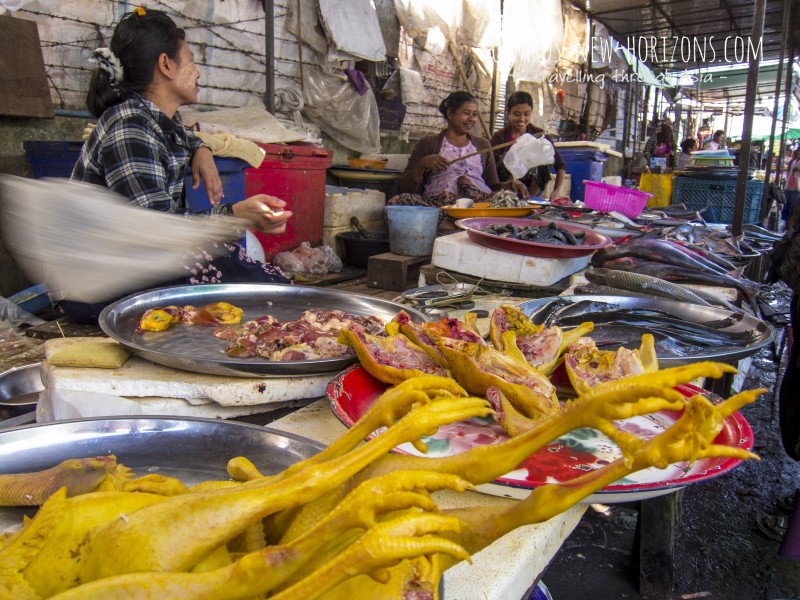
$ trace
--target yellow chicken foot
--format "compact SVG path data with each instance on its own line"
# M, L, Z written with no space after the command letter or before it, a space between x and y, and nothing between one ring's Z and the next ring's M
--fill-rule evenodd
M659 372L603 384L569 402L557 413L537 420L535 427L505 441L489 446L478 446L457 455L438 458L433 462L429 458L406 455L388 455L366 469L359 477L369 478L398 469L423 469L456 474L477 485L490 482L514 469L526 458L552 441L577 428L592 427L610 432L614 440L631 443L631 452L637 448L637 442L613 428L612 421L665 409L680 409L686 404L683 394L670 388L700 377L719 377L733 368L721 363L702 362L663 370ZM627 444L622 450L628 452Z
M363 510L373 512L385 502L388 507L398 503L394 496L419 490L432 491L446 488L460 492L473 487L470 483L454 475L423 471L396 471L391 473L362 482L341 501L333 511L324 516L320 515L316 522L323 523L339 514L356 508L360 505L365 506ZM309 528L293 524L282 541L285 543L305 533ZM413 505L428 511L437 511L436 505L427 499L428 503ZM366 525L373 525L372 520ZM390 510L398 510L398 506Z
M242 482L260 478L264 476L250 460L245 457L239 456L228 461L227 468L227 472L232 479Z
M366 532L354 543L329 562L292 587L271 597L271 600L313 600L324 596L330 590L344 581L361 574L386 573L382 569L396 564L404 559L440 553L452 556L456 562L469 559L469 554L458 545L434 534L451 534L459 531L460 525L457 519L450 519L436 515L425 514L421 515L407 515L377 525Z
M448 536L473 554L511 530L523 525L542 522L560 513L595 492L634 472L653 466L663 468L670 464L710 457L727 456L743 459L758 458L758 456L740 448L712 444L721 429L724 417L753 400L766 390L754 390L741 393L716 406L700 395L691 398L683 415L667 430L643 444L630 461L621 459L564 483L543 486L533 490L529 497L511 507L499 511L485 508L472 508L447 510L443 513L457 518L465 524L460 534ZM441 557L446 563L450 557Z
M67 496L74 496L96 490L117 465L115 455L80 459L69 459L49 469L37 472L17 474L0 474L0 506L33 506L42 504L48 497L62 487L67 487Z
M187 571L216 548L241 534L248 526L270 514L309 502L338 487L367 465L399 444L434 433L440 425L477 416L487 416L491 411L484 399L472 398L459 398L416 407L387 431L341 457L320 465L312 465L274 485L272 478L262 478L228 489L193 493L165 498L159 507L146 507L100 527L75 559L80 565L80 581L89 581L124 573L150 571ZM108 556L125 556L125 560L109 561Z
M441 399L451 399L468 396L465 391L454 379L429 375L406 380L383 393L354 425L338 439L315 456L289 467L276 478L284 478L310 465L316 464L340 457L357 446L373 432L381 427L389 427L398 419L407 414L415 404L426 404Z
M171 600L213 600L245 598L269 592L289 579L299 570L318 557L320 549L354 529L365 530L375 526L377 516L384 513L416 507L426 510L438 510L434 502L425 496L410 491L416 489L433 490L447 488L462 491L471 486L455 476L421 472L399 472L388 476L366 482L352 492L325 518L316 526L289 544L270 547L247 555L237 562L206 573L134 573L115 576L89 583L56 596L60 599L89 598L101 600L105 598L118 598L122 589L125 598L132 600L167 598Z
M473 488L469 483L455 476L422 471L397 471L397 472L363 482L347 495L329 514L320 519L318 523L296 538L295 543L301 543L305 540L314 540L325 539L332 541L338 537L336 544L332 544L322 552L317 552L305 570L315 569L332 558L352 541L347 539L344 534L347 530L366 529L376 524L376 515L413 508L430 512L438 512L438 506L426 495L417 493L417 489L427 492L443 489L462 491ZM302 524L288 532L285 538L290 539L299 531ZM325 532L333 527L335 531Z

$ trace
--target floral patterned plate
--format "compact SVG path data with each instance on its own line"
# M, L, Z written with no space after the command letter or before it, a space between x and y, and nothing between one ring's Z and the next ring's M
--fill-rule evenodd
M620 451L605 435L594 429L582 428L560 438L529 457L513 471L489 484L478 486L479 491L493 495L519 499L527 497L531 489L549 483L564 482L620 458ZM722 457L697 460L694 464L676 463L664 469L648 468L622 479L585 499L584 503L606 503L639 501L673 492L687 485L715 477L736 467L742 461L735 458ZM476 446L491 444L508 438L504 430L491 419L477 418L440 427L435 435L423 438L429 449L428 455L420 454L410 443L397 446L396 452L423 456L438 457L454 455ZM388 387L370 375L357 364L345 370L328 385L327 393L333 412L345 426L350 427L366 412L375 400ZM660 412L619 422L622 430L651 438L671 426L681 415L675 411ZM752 429L742 415L736 412L725 420L724 426L714 442L751 450L754 442ZM689 384L676 388L688 397L705 391Z

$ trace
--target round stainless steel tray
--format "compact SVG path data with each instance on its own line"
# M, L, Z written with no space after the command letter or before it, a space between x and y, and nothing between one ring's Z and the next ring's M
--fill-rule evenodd
M619 347L638 348L641 343L642 330L625 326L615 326L611 314L621 314L639 309L659 311L667 319L672 318L691 324L713 328L720 333L738 335L747 334L748 342L742 345L722 346L711 341L691 348L680 348L669 343L660 344L659 333L654 332L659 365L663 368L702 361L733 362L753 354L771 342L774 329L768 324L752 316L717 307L699 305L662 299L637 298L617 296L596 296L586 295L543 298L524 302L518 305L536 324L545 322L549 325L559 325L569 329L554 312L559 307L585 303L586 311L577 321L593 321L595 325L594 331L586 335L596 340L598 344L608 343L611 350ZM631 312L631 318L636 319L635 313Z
M83 458L114 454L119 462L130 468L139 476L155 473L178 478L188 487L207 480L227 480L226 462L237 456L246 456L263 474L276 474L291 465L314 455L324 448L323 444L303 437L259 426L217 419L118 417L60 421L52 423L0 430L0 445L2 452L1 473L21 473L48 469L69 458ZM23 514L31 514L33 509L0 508L0 531L20 525Z
M295 319L310 308L343 310L358 315L373 315L389 321L403 308L417 323L428 320L423 313L391 301L336 290L280 284L222 284L216 285L176 286L145 291L124 298L106 307L100 315L99 324L105 333L135 353L153 362L174 368L215 375L253 377L284 377L339 372L355 361L355 357L286 362L268 361L261 358L235 358L227 356L224 351L229 342L213 337L210 327L196 326L174 326L163 332L136 333L138 322L145 310L173 305L182 306L186 305L201 306L209 303L225 301L244 309L243 322L269 314L282 321Z

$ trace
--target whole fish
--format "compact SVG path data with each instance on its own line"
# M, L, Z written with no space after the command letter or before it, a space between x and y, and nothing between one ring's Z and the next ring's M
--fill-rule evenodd
M723 272L728 273L737 269L736 265L732 263L719 254L692 243L687 243L682 244L687 248L697 252L701 252L704 257L718 266Z
M631 257L626 257L606 262L604 268L625 271L648 275L660 278L673 283L693 283L718 287L726 287L738 289L749 301L759 289L758 284L738 279L726 274L715 274L694 269L690 269L655 261Z
M622 296L648 298L661 298L657 294L642 290L638 291L626 290L609 286L590 283L586 285L577 285L574 289L576 295L589 295L612 296Z
M636 272L632 272L602 268L590 268L585 271L584 275L589 282L635 292L644 291L651 292L661 297L710 307L710 304L691 291L678 284L675 284L660 278L647 275Z
M650 238L637 238L618 244L612 244L594 253L591 260L592 267L601 267L609 260L626 257L633 257L666 263L685 268L707 272L717 273L717 269L712 269L672 243L665 240Z

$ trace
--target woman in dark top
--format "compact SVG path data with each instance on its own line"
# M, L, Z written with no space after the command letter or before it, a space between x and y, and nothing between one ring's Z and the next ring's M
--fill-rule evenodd
M447 126L440 134L427 136L419 140L412 151L408 164L399 181L400 194L389 200L388 204L404 204L434 206L438 207L447 205L462 197L486 201L498 190L509 190L524 198L528 197L527 188L515 179L501 184L498 178L494 158L491 152L474 153L491 148L487 139L471 134L477 120L478 110L476 98L467 92L458 91L452 93L440 103L439 110L447 121ZM473 154L469 158L455 160Z
M533 105L532 96L526 92L513 92L506 101L507 118L508 124L502 129L494 133L490 142L490 146L495 146L512 141L526 133L534 135L540 134L544 131L530 123ZM521 180L527 187L531 196L537 196L543 191L551 176L549 165L544 165L531 169ZM556 149L554 165L556 173L556 179L550 198L556 198L566 173L566 164ZM506 147L494 151L495 159L498 166L498 175L501 180L509 179L511 175L502 163L502 159L510 148Z

